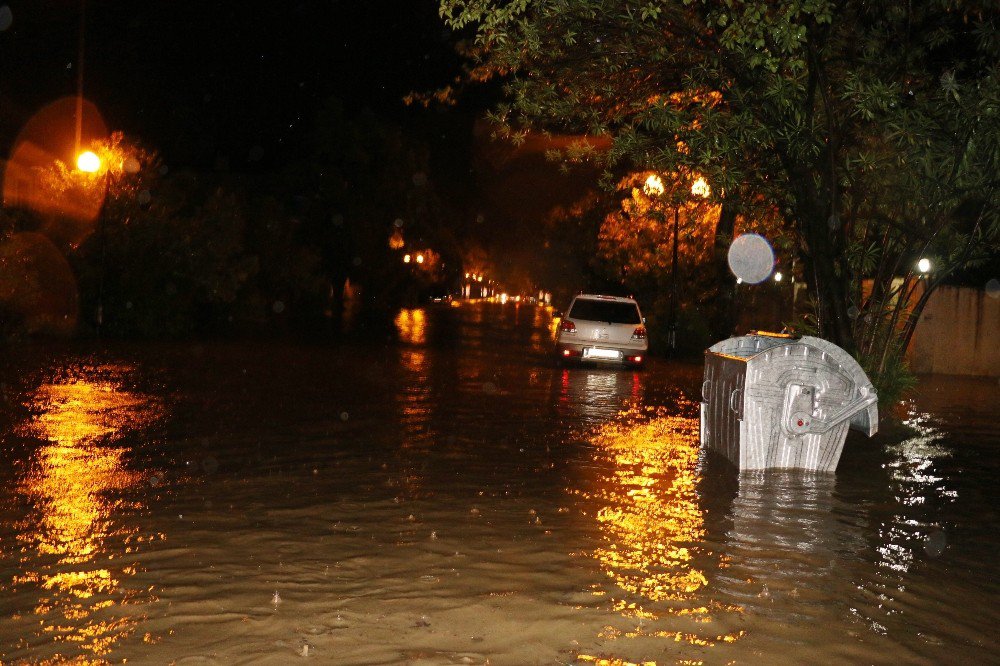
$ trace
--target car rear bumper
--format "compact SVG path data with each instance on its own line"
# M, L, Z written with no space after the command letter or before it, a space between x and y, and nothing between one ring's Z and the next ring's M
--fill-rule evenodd
M644 364L647 354L648 344L639 344L626 346L620 345L601 345L560 342L556 344L555 353L557 358L564 361L607 364L630 365L637 366Z

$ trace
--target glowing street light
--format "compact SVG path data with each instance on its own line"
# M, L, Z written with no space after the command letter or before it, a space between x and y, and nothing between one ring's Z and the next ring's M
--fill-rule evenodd
M646 180L643 188L645 193L650 196L658 196L663 194L665 190L664 184L657 174L651 174Z
M711 193L711 189L705 178L699 176L696 181L692 184L691 191L692 195L703 198L707 198Z
M403 257L403 262L406 263L410 263L411 261L411 255L409 254L405 254Z
M79 170L86 173L95 173L99 171L101 167L101 159L95 152L87 150L78 155L76 163Z
M783 278L783 274L779 271L780 272L775 272L774 276L774 280L777 282L781 282Z
M931 271L932 265L931 261L927 258L922 258L917 262L917 267L920 272L925 274Z
M418 253L415 258L417 264L424 264L425 259L424 255L422 253Z

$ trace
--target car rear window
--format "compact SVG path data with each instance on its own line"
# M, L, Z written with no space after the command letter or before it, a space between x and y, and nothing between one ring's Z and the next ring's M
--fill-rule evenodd
M584 299L576 299L568 315L569 318L575 319L606 322L620 324L641 324L641 318L637 306L633 303L617 301L603 301Z

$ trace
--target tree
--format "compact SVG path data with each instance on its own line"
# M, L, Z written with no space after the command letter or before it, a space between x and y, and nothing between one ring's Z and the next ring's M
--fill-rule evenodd
M997 78L1000 48L995 15L978 3L944 0L910 3L815 0L775 3L758 0L517 0L441 0L441 15L452 28L475 31L475 55L468 74L473 81L499 77L505 81L505 100L492 114L516 140L524 126L613 136L613 147L604 157L587 151L585 144L564 153L564 159L602 159L638 170L704 173L718 199L743 210L758 205L779 210L791 231L817 306L819 333L861 356L868 367L878 369L888 357L899 354L907 333L885 309L907 293L891 288L895 277L909 274L918 249L936 255L942 270L908 313L912 322L930 292L949 271L998 248L997 196L1000 119ZM876 281L866 300L861 286L865 278Z
M679 325L678 344L688 352L702 352L712 338L731 334L735 324L735 308L729 295L734 285L723 252L721 266L717 256L717 247L727 247L734 234L752 232L775 238L779 254L788 254L780 236L780 223L773 211L759 210L752 218L724 213L724 206L704 200L704 180L685 176L636 172L622 178L617 187L622 196L619 207L605 217L599 231L596 255L598 265L629 293L639 296L647 305L645 309L656 320L661 312L665 319L650 328L654 331L662 330L665 337L670 323ZM677 262L673 257L675 221L677 233Z
M120 133L90 146L107 166L93 176L71 173L66 177L72 187L82 187L88 195L104 199L90 233L69 255L79 280L83 318L96 324L106 334L123 337L174 337L212 329L232 314L243 289L258 270L258 261L245 251L246 205L238 194L216 186L203 187L193 174L167 174L157 154L141 147Z

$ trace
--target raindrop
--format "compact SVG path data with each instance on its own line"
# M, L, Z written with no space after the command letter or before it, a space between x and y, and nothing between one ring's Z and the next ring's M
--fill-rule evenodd
M340 414L340 418L341 420L346 422L349 418L349 413L346 411L342 411Z
M272 305L272 309L274 313L279 314L283 312L286 307L282 301L278 300Z
M344 221L344 216L340 214L333 214L331 218L332 223L336 226L341 226Z
M162 177L162 175L166 175L169 171L169 167L166 165L161 165L159 169L159 173Z
M137 201L142 205L150 203L151 199L151 192L147 189L143 189L138 193L137 197Z
M12 11L8 5L0 6L0 31L5 31L12 25L13 19Z
M427 177L425 173L421 172L415 172L412 177L412 181L415 186L421 187L427 183Z
M255 145L249 150L248 159L252 162L256 162L261 160L264 156L265 152L263 148L259 145Z
M747 233L735 238L729 249L727 258L730 269L736 277L746 283L757 284L765 280L770 275L774 265L774 253L768 241L760 235L752 233Z
M123 167L124 171L130 174L135 174L139 172L141 167L139 160L133 157L129 157L124 160Z
M279 604L283 601L282 600L278 592L279 591L275 591L272 597L271 603L275 605Z
M394 221L394 226L398 228L402 228L404 224L404 221L400 218L396 218Z
M837 230L840 226L840 221L839 217L835 212L829 216L828 221L828 225L830 230Z
M928 556L935 558L941 556L946 547L947 543L947 538L945 532L939 528L927 535L924 541L924 549Z
M352 262L354 266L360 266L362 263L362 258L355 256Z
M985 286L985 290L987 295L992 298L996 299L1000 299L1000 280L993 278L988 280Z
M132 301L127 301L126 304L126 308L127 310L131 310L133 306L133 305Z
M218 461L213 457L210 456L205 458L202 462L202 468L205 473L210 474L214 473L218 469L219 465Z
M482 388L483 392L489 394L493 394L497 392L497 386L493 383L488 381L483 383Z
M850 319L856 319L858 316L860 311L856 306L852 306L847 310L847 314Z

